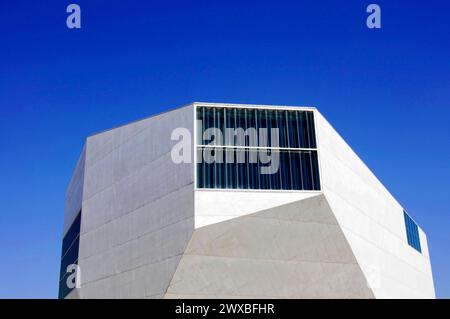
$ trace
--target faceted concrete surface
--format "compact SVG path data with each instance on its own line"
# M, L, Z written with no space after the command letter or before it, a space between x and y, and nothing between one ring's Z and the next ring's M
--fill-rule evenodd
M422 250L422 254L408 245L403 213L403 208L358 156L317 110L315 113L320 165L321 169L322 190L326 197L338 222L342 229L362 270L367 278L375 274L378 278L372 287L376 298L435 298L435 294L429 253L426 235L419 226L419 233Z
M197 189L195 192L195 228L199 228L205 226L261 211L267 209L315 196L322 192L312 191L308 192L264 191L234 190L211 190Z
M318 195L314 197L196 229L180 262L164 298L373 298L373 293L368 287L364 276L324 196Z
M193 108L188 106L92 136L87 139L86 146L79 259L81 286L77 292L80 298L157 298L163 296L194 229L194 188L193 181L194 169L192 163L175 164L171 159L171 150L174 143L171 139L171 132L178 127L186 128L193 132Z

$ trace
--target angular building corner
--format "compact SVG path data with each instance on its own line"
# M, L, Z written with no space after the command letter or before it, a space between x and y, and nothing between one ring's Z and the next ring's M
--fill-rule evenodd
M435 298L430 258L425 234L320 113L316 108L212 103L195 103L88 137L69 185L66 198L59 292L59 298ZM202 139L208 128L244 128L279 128L279 144L262 143L252 148L247 139L229 146L224 138L208 144ZM178 128L188 129L193 141L187 150L193 161L176 164L172 159L172 132ZM279 157L279 168L276 174L260 175L262 164L248 161L257 152L262 150ZM210 163L198 159L206 152L232 154L233 161ZM247 162L239 162L240 154Z

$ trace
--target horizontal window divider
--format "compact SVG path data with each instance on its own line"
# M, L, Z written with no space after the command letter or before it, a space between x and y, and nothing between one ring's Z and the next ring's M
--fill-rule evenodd
M203 188L195 186L194 190L203 191L208 191L221 192L225 191L230 192L237 192L241 191L250 192L263 192L272 193L276 192L285 193L323 193L322 189L316 190L311 190L289 189L260 189L238 188Z
M197 144L196 147L199 148L219 148L240 149L260 149L277 150L298 151L316 151L319 149L315 148L298 148L276 147L256 146L241 146L221 145L209 145Z

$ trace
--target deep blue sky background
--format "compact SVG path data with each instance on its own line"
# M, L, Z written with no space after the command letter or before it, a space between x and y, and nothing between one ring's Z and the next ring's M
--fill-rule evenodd
M82 30L68 30L65 25L67 1L2 1L0 8L0 297L56 297L57 293L64 200L67 185L86 136L96 132L194 101L303 105L315 105L320 110L428 234L437 296L450 298L450 34L449 1L414 1L245 1L120 1L72 0L82 8ZM366 6L372 2L382 6L382 30L370 30L365 26Z

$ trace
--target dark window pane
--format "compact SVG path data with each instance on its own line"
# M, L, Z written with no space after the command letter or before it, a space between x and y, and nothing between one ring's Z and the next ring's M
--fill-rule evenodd
M81 218L81 214L79 213L75 219L72 225L67 232L63 239L62 251L62 255L61 256L65 255L67 251L72 244L76 237L79 235L80 231Z
M64 256L61 261L60 278L62 278L66 272L67 270L67 266L71 265L69 264L74 264L78 259L79 241L79 237L77 237L77 238L73 243L73 244L69 249Z
M299 112L288 111L290 112L286 112L287 120L288 124L288 133L289 147L292 148L299 148L298 137L297 131L296 114Z
M417 224L413 221L409 215L404 211L404 215L405 225L407 236L407 241L409 245L418 251L421 252L421 248L419 235L418 228Z
M79 251L79 240L81 221L81 211L80 211L72 224L63 239L62 252L60 268L59 285L59 298L63 298L73 289L67 288L66 280L69 274L67 274L67 267L71 264L77 264Z
M213 150L209 149L207 151L214 155L218 152L222 152L223 160L220 162L207 163L204 161L201 163L197 163L197 187L202 188L257 189L290 190L320 190L320 184L318 166L317 151L298 151L258 150L250 149L214 148ZM262 168L274 165L275 156L278 156L279 165L278 170L271 174L262 174ZM262 164L260 161L260 151L267 152L271 157L272 163ZM198 158L203 155L204 148L198 150Z
M308 130L309 140L308 147L311 148L317 148L316 143L315 128L314 117L312 112L304 112L307 114L308 120Z

